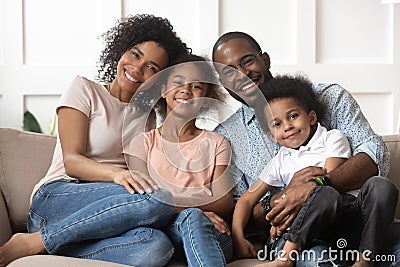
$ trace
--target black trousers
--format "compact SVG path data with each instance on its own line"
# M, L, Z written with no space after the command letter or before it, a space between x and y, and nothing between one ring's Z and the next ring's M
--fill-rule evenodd
M327 186L324 187L318 186L311 192L310 196L301 209L287 232L283 236L284 239L299 244L301 249L307 249L314 245L313 241L317 239L327 241L332 239L332 230L337 224L341 214L342 199L338 191L331 187Z
M302 250L318 250L319 245L326 250L331 249L337 251L332 256L338 256L338 250L357 250L361 252L368 250L372 252L368 257L373 257L379 253L388 254L393 254L400 258L400 220L395 221L394 216L399 192L389 179L382 177L372 177L362 187L357 197L347 194L339 194L333 187L318 187L313 190L309 198L303 206L288 231L284 234L283 238L271 243L271 250L280 251L283 247L285 239L300 244ZM298 261L296 266L310 266L308 261ZM382 262L376 266L398 266L390 262ZM347 266L346 259L336 259L340 266ZM324 260L331 259L328 255L324 253ZM318 261L319 266L331 266L322 264ZM344 239L344 243L338 243Z
M361 252L368 250L372 252L371 257L377 255L394 237L398 235L393 224L399 192L393 183L387 178L375 176L369 179L362 187L357 197L347 194L342 194L342 215L337 226L337 239L344 238L347 242L347 249L356 249Z

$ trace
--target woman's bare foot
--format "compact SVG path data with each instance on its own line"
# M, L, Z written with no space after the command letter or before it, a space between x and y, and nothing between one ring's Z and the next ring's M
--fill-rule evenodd
M5 267L11 262L17 259L27 256L39 254L45 252L45 248L42 242L41 237L39 232L30 234L26 233L18 233L12 236L9 241L4 244L4 245L0 247L0 267Z
M286 242L283 248L278 254L278 255L274 261L269 262L257 265L254 267L293 267L294 265L294 260L297 258L295 257L297 254L292 252L297 252L299 248L299 245L290 241L286 241Z

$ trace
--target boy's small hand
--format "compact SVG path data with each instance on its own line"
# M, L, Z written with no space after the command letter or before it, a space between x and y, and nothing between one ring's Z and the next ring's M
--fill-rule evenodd
M270 235L272 240L275 240L278 236L278 231L277 227L276 227L272 225L271 224L270 231Z

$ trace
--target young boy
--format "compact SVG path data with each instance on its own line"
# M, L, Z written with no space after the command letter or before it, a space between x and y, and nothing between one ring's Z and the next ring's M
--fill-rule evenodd
M351 156L351 150L346 137L338 130L328 131L318 123L318 114L321 115L321 108L313 92L311 83L304 77L279 76L271 80L262 91L269 105L265 108L263 116L265 119L261 124L271 139L282 146L278 153L263 170L259 178L242 196L239 200L234 211L232 229L234 243L236 255L240 258L256 256L256 251L252 244L244 238L244 229L250 217L253 208L266 193L274 187L286 187L290 182L295 172L307 166L320 166L326 168L328 173L339 166ZM292 225L283 235L286 241L282 251L278 255L274 262L266 263L261 266L293 266L296 257L293 253L311 246L311 240L316 238L324 240L328 238L328 232L334 225L340 210L341 196L337 191L328 185L329 181L323 177L310 177L310 181L317 185L299 212ZM283 234L272 224L270 232L273 239Z

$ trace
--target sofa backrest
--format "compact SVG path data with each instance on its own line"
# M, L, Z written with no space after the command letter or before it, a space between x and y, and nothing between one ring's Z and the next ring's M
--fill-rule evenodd
M13 232L22 232L26 231L26 224L29 205L29 199L34 186L45 174L50 165L56 141L56 137L52 136L4 128L0 128L0 198L4 197ZM400 135L383 136L383 138L391 154L391 167L389 177L400 189ZM396 217L400 219L400 205L398 203ZM0 199L0 207L2 204L2 199Z
M5 200L13 232L25 232L28 212L30 195L34 186L46 173L50 165L56 141L56 137L52 136L10 129L4 128L0 128L0 188Z

